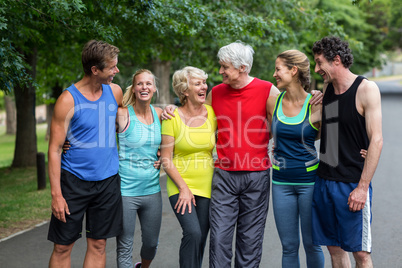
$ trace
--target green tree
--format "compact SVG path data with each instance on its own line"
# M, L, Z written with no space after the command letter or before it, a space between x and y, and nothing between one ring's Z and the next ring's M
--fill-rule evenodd
M115 17L119 17L119 29L122 35L116 42L122 51L121 58L121 64L128 69L134 66L144 66L151 67L161 81L160 91L162 96L161 103L170 103L170 81L171 69L177 69L189 64L203 69L210 74L209 84L213 85L220 82L216 53L220 47L236 40L241 40L250 44L256 49L255 64L252 74L266 79L272 77L274 58L279 50L285 46L302 47L312 46L312 37L324 36L330 33L342 35L343 31L330 15L323 17L323 12L308 7L303 2L294 0L284 1L277 0L265 1L260 0L246 1L205 1L161 0L159 1L141 1L146 7L145 18L138 15L138 9L135 13L126 2L119 3L119 7L114 9Z
M391 0L391 6L390 15L388 23L389 31L389 35L384 45L389 49L402 48L402 16L401 18L402 10L402 2L398 0Z
M354 55L354 63L351 69L357 73L362 73L374 66L380 66L382 63L380 57L381 52L383 52L383 47L381 46L383 35L373 22L372 18L362 6L366 5L369 6L375 2L373 1L357 1L355 5L348 0L319 0L317 6L317 8L321 9L331 14L338 25L342 25L344 32L346 33L345 38L349 43Z
M0 54L2 62L8 61L10 65L8 69L1 71L0 78L8 77L7 90L14 89L17 112L17 128L15 152L12 167L32 166L36 164L36 156L37 148L36 144L35 111L35 92L37 85L36 81L38 55L47 53L52 50L54 44L69 42L69 36L74 37L78 33L106 33L107 31L100 31L95 22L88 19L84 13L85 7L81 1L63 1L27 0L23 1L1 0L1 22L3 42L0 49L7 52L6 57Z
M336 35L348 39L358 52L363 51L363 45L369 48L370 53L374 51L374 42L366 42L372 29L365 25L363 33L359 33L359 25L364 22L364 13L347 0L328 0L332 4L325 4L321 1L273 0L268 1L258 0L209 1L203 0L186 1L182 0L85 0L0 0L0 29L2 33L2 40L0 44L0 59L4 67L0 71L1 89L9 91L13 88L15 93L17 105L17 139L13 166L34 165L36 150L36 143L34 111L35 95L48 99L49 104L54 101L60 90L81 77L82 69L79 56L83 44L90 39L102 39L120 47L119 66L121 74L114 80L124 88L130 81L135 68L144 67L152 69L160 79L161 103L170 103L170 76L173 70L189 64L203 69L209 73L209 83L213 85L220 82L216 53L220 47L236 40L241 40L252 45L256 51L252 75L269 80L272 76L274 59L281 50L293 48L299 49L310 55L313 42L327 35ZM361 62L362 66L376 59L377 53Z
M372 25L377 29L380 34L380 38L379 43L385 49L389 51L397 49L402 47L402 19L400 15L402 12L402 2L397 0L375 0L377 1L365 2L360 3L360 7L366 12L367 16L367 22Z
M149 65L160 80L160 103L170 103L170 76L172 67L179 68L185 65L193 65L204 69L208 72L217 67L216 58L216 52L220 46L236 39L263 39L266 32L273 31L271 41L276 37L277 29L281 28L281 24L273 20L268 21L263 17L252 13L246 14L232 2L224 1L202 1L164 0L162 1L142 1L146 4L145 18L139 15L138 9L135 13L129 6L123 6L124 2L116 10L121 13L116 15L120 20L119 28L122 34L121 39L116 42L122 51L121 58L125 58L126 62L133 62L137 65ZM131 68L130 64L123 64Z

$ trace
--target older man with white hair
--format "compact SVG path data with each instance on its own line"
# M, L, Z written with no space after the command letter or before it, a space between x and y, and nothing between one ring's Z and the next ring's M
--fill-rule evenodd
M219 72L222 76L223 83L214 87L208 96L217 117L218 130L217 149L218 158L215 164L216 169L213 179L210 212L210 267L231 267L233 234L236 226L236 246L235 267L258 267L261 259L263 238L268 206L270 183L269 170L271 166L268 154L269 130L266 107L269 98L278 96L279 91L272 83L249 76L253 62L253 56L254 52L251 46L238 41L221 48L218 53L219 62L221 66Z

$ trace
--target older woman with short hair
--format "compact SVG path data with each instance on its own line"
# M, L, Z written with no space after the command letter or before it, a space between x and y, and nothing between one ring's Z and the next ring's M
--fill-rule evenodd
M194 67L186 67L181 70L176 71L173 76L173 88L180 101L182 106L175 110L175 118L162 122L162 137L161 158L163 167L168 176L167 185L168 196L173 210L183 230L183 236L180 248L180 267L191 268L201 268L203 255L209 228L209 206L211 194L211 185L213 173L213 162L212 151L215 145L216 118L212 107L204 104L207 93L207 87L206 80L208 76L204 71Z

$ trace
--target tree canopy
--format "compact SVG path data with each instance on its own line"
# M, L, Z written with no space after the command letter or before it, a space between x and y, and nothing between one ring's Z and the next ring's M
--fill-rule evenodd
M296 0L235 0L231 1L221 0L214 1L198 0L51 0L0 0L0 61L3 67L0 71L0 89L7 92L14 91L19 112L17 118L17 138L13 166L32 165L36 147L33 108L35 104L36 94L52 102L57 96L55 92L80 79L82 72L80 57L82 47L89 39L101 39L120 47L119 66L121 73L114 80L124 88L131 82L131 76L136 69L145 67L154 71L160 79L162 95L169 96L170 92L169 78L173 70L189 65L204 69L209 75L209 86L219 83L220 79L216 54L220 47L236 40L241 40L252 45L256 52L252 74L266 80L272 79L275 57L281 51L287 49L299 49L311 57L311 49L313 42L327 35L336 35L349 41L352 47L356 61L355 67L358 72L380 64L380 53L385 48L393 48L400 45L400 1L396 0L363 1L337 0L300 1ZM380 19L374 19L383 11L387 16ZM169 102L168 97L161 102Z

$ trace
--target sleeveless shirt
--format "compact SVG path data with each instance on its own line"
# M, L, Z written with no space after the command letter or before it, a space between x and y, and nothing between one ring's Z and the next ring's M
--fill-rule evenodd
M82 180L89 181L99 181L110 177L118 173L118 155L116 143L116 133L115 124L117 108L118 106L110 86L108 85L102 85L102 95L97 101L90 101L84 97L80 91L73 85L65 89L70 92L74 100L74 114L70 122L67 133L67 137L71 146L67 152L62 154L61 167L75 175Z
M268 154L269 130L267 122L266 104L269 96L272 83L255 78L249 84L240 89L235 89L226 84L221 84L212 88L212 106L215 112L218 128L218 137L216 146L218 158L215 163L215 167L230 171L259 171L269 169L271 165Z
M132 106L128 105L129 117L129 124L127 129L123 132L117 134L119 145L119 174L121 178L121 190L122 196L141 196L153 194L160 191L159 176L159 169L154 168L154 162L158 159L157 152L161 143L161 126L159 118L153 106L150 106L154 120L152 124L147 125L139 121Z
M329 84L325 93L323 100L321 139L320 152L320 163L316 173L324 179L345 182L355 183L359 182L364 163L364 159L360 154L361 149L368 149L369 141L366 130L365 119L357 110L356 105L356 96L357 90L364 77L358 76L354 82L348 90L342 94L336 95L332 83Z
M293 117L288 117L283 113L282 106L282 101L286 91L278 96L275 107L272 120L272 131L275 147L272 161L273 167L273 181L278 182L281 184L310 183L315 181L315 171L318 166L318 159L315 147L315 140L317 136L318 130L310 121L311 111L311 106L308 101L313 97L309 93L305 100L302 108L298 115Z

